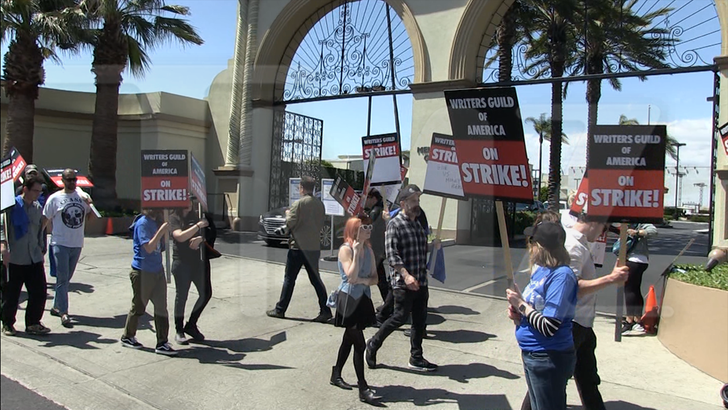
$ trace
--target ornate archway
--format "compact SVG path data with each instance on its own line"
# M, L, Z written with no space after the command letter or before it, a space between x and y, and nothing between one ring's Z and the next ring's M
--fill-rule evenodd
M337 9L343 9L345 4L354 12L354 16L349 16L351 24L349 29L352 35L351 39L357 37L363 50L363 35L372 27L360 12L357 17L355 9L364 5L364 9L380 3L379 10L385 10L384 3L389 6L398 19L393 16L392 21L401 21L402 28L411 43L412 63L411 82L425 82L429 77L429 69L426 62L426 53L423 39L414 15L404 0L367 0L362 2L346 0L302 0L289 2L279 14L262 40L255 61L255 74L253 96L255 100L267 103L286 100L283 95L292 61L298 49L318 23L329 15L329 35L338 35L331 31L332 24L339 24L328 14ZM316 41L323 40L329 36L319 30ZM344 81L340 80L341 86L339 91L345 90ZM333 56L330 46L328 52ZM339 31L342 36L346 31ZM341 24L343 30L345 24Z

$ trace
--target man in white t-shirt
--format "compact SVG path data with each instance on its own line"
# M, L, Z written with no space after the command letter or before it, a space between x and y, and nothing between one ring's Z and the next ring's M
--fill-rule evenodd
M63 189L51 195L46 202L43 211L43 215L51 229L51 240L50 245L53 250L57 275L56 279L54 305L51 311L51 315L60 317L62 326L69 328L73 326L68 312L68 287L79 259L84 240L84 228L86 216L91 212L90 205L92 201L89 195L76 187L76 172L72 169L65 169L62 174Z
M570 266L578 279L578 296L576 310L572 330L577 359L574 374L574 378L585 410L604 410L605 408L598 386L600 384L595 353L597 341L593 328L596 311L597 291L611 285L622 284L628 279L629 270L626 266L614 268L612 272L602 277L598 277L592 257L589 243L594 242L604 231L607 225L596 222L586 222L582 213L571 228L566 229L566 236L565 247L570 256Z

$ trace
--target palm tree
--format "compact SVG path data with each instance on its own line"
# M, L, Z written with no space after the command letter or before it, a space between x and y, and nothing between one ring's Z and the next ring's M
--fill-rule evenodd
M33 148L35 101L38 97L40 86L44 83L45 75L43 64L46 59L60 62L56 55L56 50L61 48L73 50L75 45L69 35L69 27L75 23L80 16L78 9L73 8L75 2L70 0L3 0L0 4L0 43L4 43L6 38L10 39L8 50L3 59L4 64L2 82L9 100L6 133L2 150L3 157L14 146L29 163L33 161Z
M551 118L546 116L546 113L541 113L538 119L529 116L526 120L527 123L531 123L535 132L539 135L539 168L538 181L536 185L540 189L541 185L542 167L542 146L544 140L551 141ZM563 144L568 144L568 138L562 131L562 136L561 140Z
M579 16L585 24L579 40L579 48L584 53L577 53L573 69L574 73L596 74L613 73L624 70L635 71L645 68L655 69L669 67L665 62L668 54L668 49L676 40L671 37L667 29L657 27L654 23L657 18L666 18L672 9L662 8L639 15L632 9L638 0L590 0L588 6L581 9ZM601 79L592 79L587 81L586 99L588 104L588 116L587 135L591 137L593 128L597 124L598 106L601 95ZM610 78L609 83L616 90L621 90L621 84L618 78ZM639 78L644 81L645 77Z
M526 40L529 46L525 57L532 61L527 70L536 70L536 77L544 77L548 75L557 81L552 82L551 99L551 127L552 135L562 135L563 107L563 82L557 79L562 78L568 65L574 60L573 54L576 47L577 36L574 21L574 16L578 9L576 0L531 0L534 12L531 22L534 31L526 33ZM553 140L550 145L549 194L549 206L551 210L558 211L561 179L561 139Z
M82 5L90 20L97 21L100 27L87 32L87 41L93 48L92 71L95 75L96 91L95 112L93 120L89 168L89 173L95 185L96 200L103 207L114 207L117 196L116 191L116 162L117 148L119 87L123 79L122 72L127 68L135 77L142 77L150 65L148 51L168 42L177 42L183 45L192 44L200 45L204 42L186 20L163 15L186 16L190 15L188 7L165 4L164 0L83 0Z
M670 156L673 160L677 160L677 154L676 145L678 142L675 138L667 134L666 137L666 154ZM633 118L631 119L621 113L619 120L619 125L639 125L638 120Z
M489 67L497 58L498 62L498 82L509 82L512 80L513 62L513 46L526 36L526 32L531 27L529 23L532 12L529 4L529 0L515 0L504 15L496 33L495 39L491 44L491 48L497 47L497 53L490 59L486 62L485 66Z

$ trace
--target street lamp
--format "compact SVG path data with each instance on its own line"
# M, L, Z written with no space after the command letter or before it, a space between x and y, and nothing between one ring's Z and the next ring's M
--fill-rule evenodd
M680 173L679 172L679 157L680 147L684 146L687 144L676 142L671 144L672 146L676 147L676 176L675 199L675 207L674 220L678 220L679 216L678 201L678 190Z

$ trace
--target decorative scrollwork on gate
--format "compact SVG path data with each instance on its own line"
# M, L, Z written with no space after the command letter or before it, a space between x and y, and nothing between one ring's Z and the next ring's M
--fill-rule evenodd
M318 119L276 109L274 113L274 130L271 157L271 166L269 204L271 209L288 205L288 184L289 178L294 178L306 175L319 179L319 172L322 151L323 121Z
M406 29L397 14L382 0L338 1L334 4L340 4L318 21L312 21L313 25L307 32L299 31L299 36L305 36L297 48L289 66L280 68L287 71L286 80L282 92L277 93L285 102L368 91L406 90L414 78L414 62L412 49Z
M713 0L617 0L623 16L627 13L626 8L630 7L631 12L638 16L658 15L651 19L651 26L646 29L655 29L648 37L661 41L664 46L665 57L663 61L667 68L678 68L695 67L712 65L714 57L720 55L721 38L719 21L715 4ZM535 68L530 60L526 60L526 52L530 46L528 40L521 36L512 48L512 81L525 81L537 78L550 77L548 67ZM486 36L483 43L485 52L478 57L483 70L482 83L498 82L498 62L497 27L494 36ZM607 60L605 72L615 73L647 71L651 68L637 63L634 67L626 66L619 61L622 55L611 55ZM569 50L574 60L578 59L580 53L585 53L583 45L589 38L589 24L575 23L574 27L580 49ZM564 76L577 76L585 73L583 68L568 65ZM582 3L586 11L589 7L589 0ZM530 0L519 0L525 5ZM617 25L622 21L617 18Z

